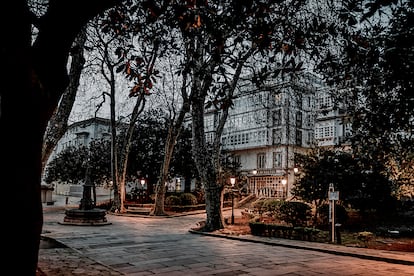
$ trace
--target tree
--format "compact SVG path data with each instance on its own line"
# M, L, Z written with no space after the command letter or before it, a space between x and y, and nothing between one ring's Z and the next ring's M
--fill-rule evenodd
M360 166L363 171L372 171L374 176L382 174L393 181L391 194L404 198L402 191L406 191L405 196L410 197L413 183L406 182L406 177L413 173L408 164L413 164L413 136L412 119L414 115L413 71L414 57L412 51L413 47L414 5L412 1L382 1L378 0L360 1L349 0L335 6L338 11L331 20L325 16L320 22L329 27L323 35L330 37L331 45L321 52L323 57L317 68L326 78L329 84L339 87L334 95L337 99L348 103L348 112L352 119L353 134L352 145L354 156L360 160ZM316 34L321 36L321 31Z
M365 166L361 166L361 160L354 158L353 154L340 149L327 149L317 148L306 155L296 155L295 160L300 168L300 174L293 189L293 194L301 199L314 205L318 209L327 202L329 185L332 183L336 191L340 191L340 203L344 205L359 210L363 215L367 211L374 210L377 214L381 215L393 210L390 188L390 185L386 178L379 172L375 170L370 171L364 170Z
M233 96L239 80L245 66L250 61L255 73L254 80L259 87L268 76L277 77L282 73L300 71L300 66L291 55L296 44L289 45L282 41L294 39L295 35L290 35L289 30L295 34L295 29L290 23L291 18L287 15L299 7L302 3L284 3L262 2L258 3L250 2L239 3L235 1L230 3L213 2L175 8L182 13L183 20L178 23L184 40L185 48L190 54L191 66L189 72L191 80L191 89L193 144L193 156L202 181L205 187L207 220L204 231L212 231L223 228L223 220L221 210L221 206L224 184L221 180L222 165L220 161L221 135L232 104ZM205 139L204 117L205 109L209 106L208 100L219 110L220 116L215 132L214 141L210 149ZM254 62L251 58L256 54L269 62L273 67L264 61ZM278 48L274 45L286 46ZM282 58L279 63L278 54Z
M49 121L44 138L42 153L42 168L44 169L47 162L55 147L60 139L66 132L68 124L68 119L70 114L76 97L80 79L85 60L83 53L84 45L86 38L85 32L81 31L75 41L71 51L72 61L69 76L69 83L59 103L59 105Z
M2 249L6 253L1 262L4 269L12 270L18 275L35 275L36 270L42 225L42 207L40 198L41 158L44 133L47 124L68 84L67 67L67 62L74 40L86 23L100 12L120 2L111 0L95 1L49 1L46 11L38 16L31 11L27 0L4 2L3 9L10 16L1 18L0 24L3 35L8 39L1 44L1 53L2 67L0 78L2 85L0 92L0 132L8 135L0 135L1 155L0 183L6 183L17 196L6 196L3 204L9 209L4 218L10 226L4 229L9 241L3 245ZM18 258L20 266L10 267ZM10 18L16 19L10 29Z
M164 151L168 129L164 112L159 110L150 110L143 113L138 120L136 129L134 131L129 156L130 161L128 164L126 178L130 182L137 178L144 177L148 179L150 193L153 184L158 182L158 168L160 168L163 161ZM89 163L91 179L95 185L107 184L111 180L110 161L110 155L111 141L107 140L94 140L88 146L72 147L67 148L50 161L46 174L45 180L48 184L54 181L59 181L74 184L84 181L86 170L85 162ZM171 170L176 174L191 177L195 176L195 172L192 169L193 165L188 158L188 154L191 147L190 139L191 137L189 133L183 129L184 135L179 138L177 142L178 146L175 152L172 162ZM118 139L123 140L123 135L121 132Z
M77 148L72 146L67 148L50 161L48 168L47 168L45 180L48 184L54 181L60 181L72 184L77 184L85 180L86 168L86 164L87 162L90 169L90 178L94 186L109 182L111 176L110 169L110 141L102 140L93 141L88 145Z
M155 201L154 208L152 212L153 215L165 215L164 205L166 188L165 183L167 183L169 177L170 165L172 160L175 147L177 140L181 133L183 129L183 125L185 118L186 114L190 111L190 99L187 93L187 75L183 73L182 80L180 89L180 94L182 103L180 108L177 112L176 108L176 104L172 102L168 104L169 117L167 120L168 128L168 132L165 143L164 155L164 159L162 164L160 170L158 181L156 188ZM174 83L174 76L172 76L173 82Z
M134 24L134 20L138 22L145 19L145 26L154 24L161 35L157 36L161 45L168 43L173 47L177 47L176 40L165 41L166 33L173 34L179 33L182 38L184 47L188 57L187 64L183 64L183 73L187 74L190 81L191 100L192 108L194 147L193 153L198 169L205 172L200 172L200 176L207 190L207 218L206 229L212 230L222 228L221 205L220 199L223 187L218 182L219 177L217 173L220 169L219 157L220 131L223 127L232 101L231 96L236 86L240 71L247 59L256 52L262 54L262 59L271 53L266 61L254 63L254 67L262 67L255 72L255 81L258 85L269 76L277 76L282 73L298 71L301 67L301 63L297 64L292 54L301 46L300 33L300 27L293 27L300 21L292 15L304 4L300 1L288 1L282 3L264 2L256 3L252 2L240 3L233 1L224 3L220 1L179 3L168 4L167 2L145 1L142 6L132 6L127 9L122 7L112 13L112 17L117 18L116 24L110 26L117 33L123 33L127 29L138 30L145 37L145 41L154 41L155 36L141 31L143 24ZM223 115L215 139L214 151L209 150L203 137L204 133L203 121L205 103L209 93L216 105L220 107ZM138 74L134 78L138 84L132 89L132 93L140 93L153 84L149 77ZM220 73L224 79L221 89L214 88L215 79ZM136 59L129 59L124 67L131 69L130 62ZM128 16L130 10L138 11L136 16ZM228 77L234 67L236 71L233 77ZM147 14L141 14L142 10L147 10ZM281 61L277 62L277 56L281 56ZM269 66L270 62L276 66ZM213 156L207 154L213 152Z
M136 128L134 132L133 138L131 141L130 154L128 166L128 170L131 176L133 175L139 178L145 178L148 185L148 192L153 193L153 185L158 182L159 172L164 156L165 143L168 131L166 124L165 113L160 110L148 110L141 115L138 119Z

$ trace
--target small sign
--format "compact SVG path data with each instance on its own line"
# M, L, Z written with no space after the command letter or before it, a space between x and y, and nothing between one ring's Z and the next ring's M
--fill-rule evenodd
M333 191L335 192L329 192L328 195L329 200L339 200L339 192L337 191Z

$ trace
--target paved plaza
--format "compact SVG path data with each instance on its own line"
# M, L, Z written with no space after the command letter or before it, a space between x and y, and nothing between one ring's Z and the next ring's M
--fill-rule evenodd
M169 217L124 216L108 214L107 218L110 224L102 226L74 226L61 224L64 218L64 208L54 207L43 208L45 219L42 236L59 242L66 247L53 246L40 249L39 266L44 275L176 275L258 275L262 276L269 275L372 275L414 275L414 253L382 251L358 248L349 248L339 245L315 243L253 236L249 235L232 237L194 232L189 230L197 226L198 222L205 220L205 213L201 212L185 216ZM226 209L225 216L229 216L231 211ZM240 210L236 209L235 216L240 215Z

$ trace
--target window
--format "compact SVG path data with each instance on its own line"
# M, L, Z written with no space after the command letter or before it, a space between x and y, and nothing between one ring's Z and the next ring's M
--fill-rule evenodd
M281 168L282 166L282 154L279 152L273 152L273 168Z
M300 130L296 130L296 145L301 146L302 144L302 131Z
M312 127L312 119L311 115L307 115L305 121L306 119L306 126L308 127Z
M265 168L266 164L266 157L265 153L261 153L257 154L257 168L261 169Z
M281 124L281 109L277 109L273 111L273 126L280 126Z
M233 158L234 163L239 165L240 163L240 156L239 155L235 155Z
M313 136L312 132L308 132L307 135L307 144L310 145L313 143Z
M321 109L331 108L333 105L332 98L328 95L324 94L319 96L317 104L318 104L318 108Z
M335 131L334 125L333 123L330 123L326 124L318 125L316 128L315 138L317 139L330 138L334 137Z
M280 129L273 129L272 132L272 141L273 145L280 145L282 140L282 137Z
M299 110L296 114L296 126L300 128L301 126L302 128L302 112L300 111Z

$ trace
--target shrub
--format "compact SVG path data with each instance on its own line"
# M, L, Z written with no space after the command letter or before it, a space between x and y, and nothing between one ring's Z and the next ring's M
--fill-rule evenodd
M182 193L180 196L182 206L183 205L195 205L197 204L197 200L196 196L190 193Z
M301 202L295 202L291 201L293 202L284 202L280 208L280 219L284 221L293 225L294 227L299 226L306 226L308 221L311 217L311 208L308 204Z
M368 243L374 238L374 234L372 232L364 231L363 232L359 232L357 236L357 239L363 242L365 247L368 247Z
M263 206L264 212L268 213L269 215L270 216L274 218L279 218L280 216L280 208L283 204L284 202L280 200L274 199L269 199L264 201Z
M252 235L261 236L263 236L265 234L266 228L266 224L259 222L249 222L249 225L251 232Z
M254 212L259 214L261 216L265 211L264 205L265 201L266 200L260 199L255 201L254 201L251 206L252 207Z
M168 206L177 205L181 205L181 198L175 195L171 195L167 197L166 196L165 203Z

